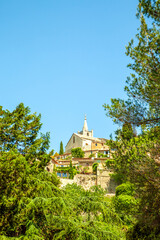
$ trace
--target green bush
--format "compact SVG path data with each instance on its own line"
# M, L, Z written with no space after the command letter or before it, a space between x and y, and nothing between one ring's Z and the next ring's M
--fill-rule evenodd
M106 167L108 168L112 168L110 169L114 168L115 162L113 159L110 159L106 160L105 164L106 162Z
M116 188L116 196L122 195L126 195L133 196L134 194L134 185L129 182L125 183L124 183L120 185Z
M120 185L116 188L116 195L113 199L113 203L115 207L116 211L119 215L121 219L125 222L126 225L131 226L135 223L135 213L137 213L139 204L139 199L136 199L134 196L134 189L133 184L132 184L128 182Z
M95 153L94 155L93 153L89 155L89 158L95 157Z
M115 196L114 202L116 210L121 211L128 211L126 212L130 211L128 212L132 211L133 208L136 207L137 203L137 201L133 196L125 195L120 195L116 197Z
M84 158L84 151L79 147L77 148L73 148L71 151L72 157L79 158Z
M96 161L95 164L94 162L92 166L93 172L97 173L95 172L97 172L98 163Z

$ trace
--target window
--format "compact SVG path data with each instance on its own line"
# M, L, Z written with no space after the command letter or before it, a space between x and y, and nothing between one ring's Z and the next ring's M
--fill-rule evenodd
M87 136L89 136L89 133L87 133Z
M75 136L73 136L73 143L75 143Z
M62 176L63 177L67 177L67 173L63 173Z
M104 151L104 154L107 155L108 158L110 155L109 151Z
M97 146L97 143L94 145Z

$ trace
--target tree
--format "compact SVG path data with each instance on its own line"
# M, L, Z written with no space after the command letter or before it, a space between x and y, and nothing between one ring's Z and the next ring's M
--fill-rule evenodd
M60 148L59 155L63 155L64 151L63 148L63 144L61 140L60 144Z
M34 140L25 145L25 138L22 138L23 132L26 137L28 132L33 125L36 127L36 122L32 121L37 118L33 115L21 116L19 120L20 125L13 121L13 115L9 111L5 111L1 119L1 145L2 149L0 153L0 211L1 215L0 226L0 239L5 240L18 240L23 239L27 240L59 239L73 239L77 240L90 239L90 240L107 239L113 240L125 239L123 228L123 224L116 213L113 205L110 200L104 195L105 193L102 189L95 186L89 192L74 184L62 189L58 187L60 182L55 173L50 173L44 170L44 167L39 167L42 161L49 157L46 152L48 145L49 135L41 136L40 141L41 145L36 145L36 140L39 140L37 133ZM76 169L72 165L70 161L71 178L76 173ZM25 108L21 104L22 112ZM35 156L38 160L33 160ZM29 135L32 136L32 130ZM16 143L15 148L13 142ZM12 123L10 127L9 122ZM34 150L36 154L33 154Z
M69 175L69 179L74 179L74 177L77 173L77 171L75 167L75 165L73 168L72 161L73 160L70 160L69 171L68 169Z
M139 199L134 197L134 187L132 183L126 182L126 183L119 185L116 189L116 194L114 198L112 200L114 204L116 211L119 215L122 220L130 227L136 222L135 215L137 214L139 202Z
M4 235L16 239L16 237L23 235L30 235L27 239L36 239L36 235L40 234L39 229L41 225L35 224L35 221L39 221L44 218L44 214L41 215L40 211L38 209L42 208L44 203L43 203L42 199L45 199L46 203L51 198L58 196L60 191L57 187L59 184L59 180L53 172L53 175L37 167L38 161L31 164L16 150L13 151L1 152L0 157L0 167L1 171L0 178L0 210L1 214L0 235ZM35 216L33 212L31 212L35 210ZM31 229L33 230L31 233Z
M107 239L114 240L125 239L123 228L123 223L119 218L115 211L110 199L106 198L104 191L96 186L89 191L86 191L81 187L75 184L66 186L63 190L58 188L59 180L54 173L52 174L35 167L37 162L30 164L21 154L16 151L11 151L7 152L2 152L0 156L0 167L1 171L0 180L0 210L1 214L0 231L0 239L4 239L17 240L24 239L28 240L33 239L78 239L87 239L96 240L100 239L104 240Z
M96 161L94 164L93 162L92 168L94 173L96 173L97 172L98 164Z
M8 110L3 110L2 106L0 106L0 151L8 151L12 149L15 149L24 156L30 161L37 160L35 159L41 160L41 164L45 165L50 159L50 155L52 155L53 151L48 155L46 153L49 148L50 134L48 133L44 134L40 133L40 131L42 124L40 121L42 115L36 115L36 113L31 113L29 107L25 107L23 103L20 103L16 108L16 109L11 112Z
M111 106L104 104L104 107L107 112L107 116L110 116L114 122L118 123L125 122L133 124L137 126L144 125L159 125L160 119L160 66L159 57L160 33L159 29L160 23L160 1L143 0L139 0L138 11L138 15L136 15L140 18L141 24L139 30L139 32L136 36L138 44L135 47L133 39L132 39L127 48L126 54L132 58L132 63L127 66L136 73L131 73L130 77L127 78L125 90L128 96L128 100L125 101L121 99L111 99L112 104ZM152 25L148 24L147 26L147 20L145 19L145 15L152 20Z
M125 101L121 99L111 99L111 106L105 104L104 107L107 112L107 116L111 117L115 123L123 124L122 130L119 135L117 135L116 141L110 140L108 143L112 149L116 151L112 154L114 161L114 167L115 171L119 176L123 182L129 181L134 184L136 196L140 199L139 210L137 214L137 223L129 233L128 231L128 239L159 239L160 205L160 187L159 189L160 173L159 169L160 163L159 161L160 157L160 107L160 64L159 59L160 47L160 33L159 29L160 23L160 1L143 0L139 0L138 11L137 15L141 22L138 35L136 35L137 45L135 45L132 39L128 46L126 54L130 56L133 62L127 66L132 70L131 76L127 78L125 90L129 98ZM143 133L138 136L133 136L129 128L124 127L126 123L135 126L141 126ZM146 17L150 18L153 23L148 22Z
M84 156L84 151L79 147L77 148L73 148L71 151L72 157L79 158L83 158Z
M122 129L121 134L123 139L130 140L132 137L133 139L134 134L132 126L130 123L124 123L122 127Z

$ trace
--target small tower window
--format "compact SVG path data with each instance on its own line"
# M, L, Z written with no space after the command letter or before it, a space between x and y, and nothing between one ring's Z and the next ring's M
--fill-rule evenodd
M89 136L89 133L87 133L87 136Z

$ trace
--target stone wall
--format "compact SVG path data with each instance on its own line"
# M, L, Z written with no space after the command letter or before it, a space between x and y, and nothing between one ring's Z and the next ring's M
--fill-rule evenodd
M61 184L61 188L67 185L67 184L71 184L75 183L74 179L60 178Z
M82 149L82 139L75 134L73 134L67 144L65 148L65 153L71 153L71 150L72 148L76 148L81 147Z
M90 188L91 187L96 185L96 175L91 175L81 174L77 174L74 179L76 184L79 185L81 185L85 190L89 190Z
M82 174L79 174L75 175L75 176L73 180L71 179L60 178L61 183L61 187L63 187L67 185L67 184L71 184L76 183L78 185L82 186L85 190L89 190L90 188L91 187L96 185L96 175L90 175Z
M111 179L110 174L112 174L112 171L111 171L107 169L102 169L98 168L97 171L97 185L100 185L103 189L107 190L108 193L115 193L115 188L116 190L117 185L113 179Z
M111 179L110 175L112 172L106 169L98 169L97 171L97 175L95 175L89 174L91 175L83 174L79 174L75 175L74 179L73 180L69 179L61 178L61 187L66 186L64 185L75 183L78 185L82 186L85 190L89 190L91 186L100 185L105 191L106 189L108 193L115 193L116 183Z

